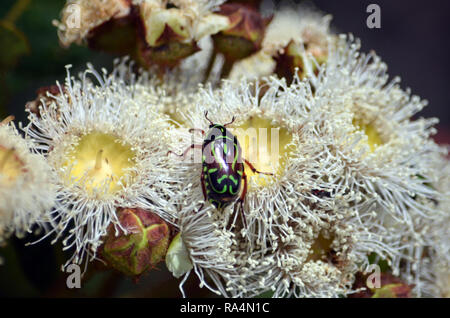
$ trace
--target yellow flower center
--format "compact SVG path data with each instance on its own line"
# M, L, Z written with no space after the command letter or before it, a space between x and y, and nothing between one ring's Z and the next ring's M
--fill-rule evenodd
M135 163L135 154L129 145L122 144L116 137L106 134L94 132L81 137L78 144L74 149L70 155L70 160L65 166L73 165L70 174L71 180L82 181L88 192L93 192L94 188L103 190L106 186L108 194L113 194L127 184L123 177L127 176L128 169L133 167Z
M371 152L373 152L376 148L378 146L383 144L383 142L380 135L377 130L374 124L370 123L369 124L365 124L362 120L358 119L353 119L353 125L356 129L365 133L368 138L367 142L370 148Z
M238 139L242 149L242 154L243 158L249 161L258 171L268 173L273 173L273 176L254 172L248 164L244 164L245 168L245 173L249 179L253 180L258 186L266 186L270 180L272 180L281 173L287 158L287 146L291 142L292 137L286 128L274 126L272 121L261 117L250 117L245 123L240 126L233 129L233 133Z
M0 174L2 182L6 182L10 183L14 182L19 175L24 172L24 165L15 152L14 148L9 149L4 147L0 146Z

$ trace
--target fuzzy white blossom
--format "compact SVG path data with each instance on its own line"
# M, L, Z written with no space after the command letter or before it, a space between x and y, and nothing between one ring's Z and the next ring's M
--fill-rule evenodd
M437 146L430 136L436 132L433 126L437 119L411 119L414 115L425 107L427 102L399 87L399 78L390 79L386 71L387 67L375 53L365 54L359 53L359 42L342 35L314 82L316 98L325 100L323 107L333 114L333 118L328 123L332 138L333 152L336 161L346 164L338 184L350 193L354 193L354 198L347 203L358 211L366 226L376 225L374 234L380 235L384 244L393 247L398 244L396 255L388 260L394 273L405 278L407 282L415 284L414 291L416 295L421 295L421 266L427 262L422 256L424 249L427 245L431 224L444 216L445 212L432 202L443 200L445 194L429 186L437 181L439 172L436 168L440 157L446 151Z
M64 249L75 248L71 261L79 263L89 257L94 258L109 225L119 226L116 211L119 207L142 208L153 212L171 223L176 216L171 208L171 200L176 200L179 180L171 177L182 175L182 171L172 173L179 168L167 155L167 146L171 139L170 130L172 126L154 104L155 98L151 90L147 90L137 83L130 85L125 83L131 78L124 67L117 69L111 76L102 76L90 68L82 74L79 81L72 78L69 72L59 95L53 97L55 102L48 106L41 105L40 116L30 113L30 124L26 129L27 134L32 137L37 144L34 148L43 152L56 175L57 195L56 205L51 214L56 239L63 238Z
M55 187L52 183L52 173L49 166L42 156L32 151L34 146L32 141L28 138L23 138L18 131L13 123L6 119L0 125L0 245L14 232L20 238L26 233L31 231L31 227L36 223L44 223L47 219L44 213L53 207L55 199Z

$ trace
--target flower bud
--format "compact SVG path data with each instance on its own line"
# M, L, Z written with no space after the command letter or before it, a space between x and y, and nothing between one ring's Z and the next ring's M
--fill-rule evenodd
M138 42L138 55L137 59L140 65L147 69L156 64L163 67L173 67L179 64L182 59L187 57L195 53L200 50L200 49L195 42L184 43L176 42L171 42L167 44L162 45L158 47L150 47L142 42Z
M170 233L168 225L160 217L153 213L139 208L125 208L118 211L118 218L121 226L126 232L126 233L120 228L117 236L115 226L110 225L106 239L102 249L102 254L110 266L128 275L139 275L152 268L164 258L168 246Z
M375 290L375 292L372 298L411 298L411 288L409 285L402 283L392 283L394 284L390 284L383 286L379 289Z
M238 3L230 3L221 6L218 14L228 17L229 21L229 26L225 29L213 36L214 44L216 51L224 54L225 58L231 61L239 60L249 56L261 49L261 44L264 37L267 22L257 10L253 7Z

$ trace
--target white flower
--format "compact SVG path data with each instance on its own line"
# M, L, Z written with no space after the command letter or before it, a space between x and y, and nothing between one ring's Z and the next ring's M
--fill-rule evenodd
M71 260L79 264L88 256L94 258L110 223L120 227L115 211L120 207L141 208L154 212L167 221L173 222L175 212L172 208L171 200L176 200L179 180L171 177L181 175L184 171L174 172L182 168L167 156L168 145L171 138L170 130L172 126L167 121L167 117L158 112L153 101L157 101L151 89L147 90L138 84L126 85L126 80L130 80L130 74L122 67L115 71L112 76L101 76L91 68L83 73L79 81L71 78L69 73L60 95L54 97L55 102L49 106L42 105L39 118L31 113L29 117L31 122L26 131L38 144L35 148L44 152L50 165L57 176L57 190L58 194L56 206L51 215L57 239L64 237L65 250L72 247L76 250ZM93 74L96 85L90 80L89 74Z
M243 151L243 157L253 164L256 169L267 174L255 173L246 163L244 172L248 177L248 190L245 207L250 218L264 211L273 211L272 218L288 218L294 202L307 198L316 198L310 191L330 186L331 182L317 178L317 169L333 178L334 168L326 164L328 154L324 150L326 149L319 140L319 135L314 124L322 119L324 115L311 108L312 93L307 86L295 96L284 82L269 78L266 92L262 93L258 86L243 82L239 85L230 81L224 81L218 90L207 89L201 90L194 110L187 114L187 127L209 130L210 122L206 119L205 112L213 123L226 124L235 117L234 122L229 125L230 131L238 137ZM193 143L201 143L203 139L197 133ZM255 145L254 138L261 144ZM269 214L264 219L269 222ZM326 188L329 192L335 189ZM247 141L251 136L251 142Z
M436 119L423 119L413 120L412 116L422 109L427 103L416 96L411 96L410 91L404 91L398 86L399 79L395 78L389 82L385 64L373 53L367 55L358 53L359 42L347 41L344 36L334 55L330 56L329 61L318 77L320 80L315 88L316 99L323 99L325 108L334 115L329 123L333 138L334 154L339 162L345 162L345 173L339 183L352 191L361 193L362 198L357 207L362 211L371 211L376 204L396 220L410 224L413 217L428 217L436 212L426 204L422 204L420 199L436 199L439 194L426 184L435 182L437 177L435 164L442 151L429 137L436 131L432 126L436 123Z
M404 91L400 88L398 78L389 81L386 65L373 52L367 55L359 53L359 42L350 37L342 36L313 83L317 101L322 101L323 107L335 115L327 123L335 163L344 163L343 172L337 183L350 194L354 194L353 198L349 197L348 205L358 211L359 217L367 228L372 228L372 233L382 238L382 243L396 250L388 259L394 274L402 277L409 283L415 283L413 292L420 296L425 277L422 269L426 268L429 261L422 255L433 245L430 234L430 228L432 224L443 217L444 211L434 203L443 200L443 193L430 186L436 182L440 171L436 168L440 157L445 151L436 145L430 137L436 131L433 127L437 119L411 119L428 103L417 96L412 96L409 90Z
M191 186L185 189L186 198L180 206L178 222L190 221L189 231L197 235L186 234L187 227L179 225L181 234L190 253L193 265L203 283L203 271L207 272L216 285L216 290L226 296L251 296L278 284L279 279L268 279L262 283L253 281L262 273L267 274L269 268L279 266L275 259L280 255L280 247L297 235L307 241L303 253L308 253L308 247L319 234L321 227L317 227L317 232L308 232L308 236L302 237L300 233L296 234L293 228L308 228L307 224L317 224L323 218L330 222L344 217L345 213L339 210L334 197L342 195L343 191L338 189L334 182L342 171L342 166L331 164L329 152L321 131L321 124L330 115L317 105L313 106L314 97L308 85L304 85L302 90L291 89L282 81L266 78L265 94L261 92L258 84L252 85L244 81L240 84L224 80L221 87L215 90L211 88L201 89L197 96L196 107L185 114L187 127L208 131L212 122L222 125L236 119L229 127L230 131L237 136L243 151L243 157L249 160L257 170L274 175L265 175L255 172L246 164L245 171L248 183L248 190L244 198L243 211L247 225L233 219L239 218L239 204L235 202L223 210L218 210L204 198L201 185L202 163L185 161L180 163L190 167L186 183ZM177 153L181 153L192 144L202 144L204 136L198 133L193 136L185 133L183 146L178 145ZM250 137L259 139L256 145L245 140ZM202 260L192 257L194 252ZM205 115L207 110L209 121ZM278 274L272 269L273 275Z
M55 199L55 188L52 182L52 174L50 168L41 155L35 153L31 150L34 146L31 140L27 138L25 139L21 136L12 122L7 118L0 125L0 245L10 235L15 232L18 237L22 236L27 232L31 231L31 226L36 223L41 223L46 221L45 212L49 210L53 207Z

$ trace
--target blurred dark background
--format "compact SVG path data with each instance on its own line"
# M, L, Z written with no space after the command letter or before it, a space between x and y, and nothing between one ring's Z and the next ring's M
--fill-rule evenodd
M402 88L410 87L413 93L429 101L429 105L419 116L439 118L437 142L450 143L450 86L450 53L448 40L450 28L450 2L442 0L423 1L413 0L396 1L388 0L369 1L357 0L314 0L314 4L323 11L333 15L332 25L334 30L344 33L352 33L361 39L363 51L375 50L388 65L391 76L399 75L402 79ZM18 121L26 121L24 106L26 102L35 99L37 88L54 84L56 80L63 81L65 74L65 64L74 65L73 75L84 68L89 61L98 69L102 67L111 68L113 57L73 45L67 50L59 47L56 29L52 24L52 19L57 19L66 0L29 0L20 2L28 6L14 21L15 30L6 32L1 24L0 38L14 34L16 38L1 42L0 57L9 62L0 64L0 118L10 114L15 115ZM68 290L65 286L66 275L59 270L66 256L61 252L61 246L51 246L48 240L32 246L23 246L30 238L20 240L13 237L5 248L0 248L0 254L4 259L4 265L0 266L0 296L40 296L63 297L94 296L179 297L178 284L161 264L160 269L142 278L137 283L128 278L124 278L104 269L91 266L81 290ZM366 8L371 2L381 6L381 29L369 29L366 25L367 15ZM200 290L194 274L186 283L187 295L197 297L214 296L205 289ZM0 0L0 19L5 19L16 0ZM97 269L99 274L91 275Z

